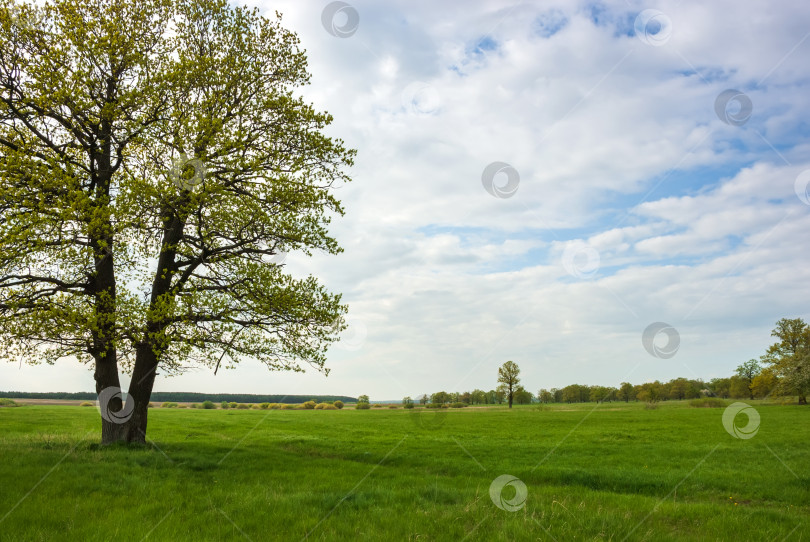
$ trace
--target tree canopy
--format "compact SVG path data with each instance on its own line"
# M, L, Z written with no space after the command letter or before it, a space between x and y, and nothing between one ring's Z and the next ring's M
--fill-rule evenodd
M343 169L351 165L354 152L322 132L332 119L295 95L295 90L310 80L297 36L253 9L232 6L225 0L58 0L41 7L13 2L0 8L0 343L10 359L52 363L69 356L94 365L96 392L119 389L119 368L132 374L124 417L102 423L102 440L144 440L148 402L157 369L177 374L197 364L215 369L256 358L273 370L303 370L302 362L325 372L325 350L342 328L346 308L312 276L297 278L286 273L282 256L291 251L339 253L341 249L328 232L329 221L344 212L331 188L349 180ZM108 394L110 411L123 411L120 394Z
M742 385L744 385L750 399L754 399L754 394L753 381L760 373L762 369L759 363L756 359L751 359L738 366L735 371L738 378L742 381Z
M509 408L512 408L515 393L520 382L519 376L520 370L517 364L512 361L506 361L498 370L498 381L503 388L502 389L508 400Z
M794 393L798 395L800 404L807 404L807 395L810 391L810 327L802 318L791 319L783 318L778 321L771 335L780 340L768 348L762 360L771 365L770 369L779 377L779 386L783 393Z

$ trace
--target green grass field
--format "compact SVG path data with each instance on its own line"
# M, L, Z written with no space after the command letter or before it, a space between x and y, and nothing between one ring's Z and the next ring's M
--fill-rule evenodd
M285 540L701 540L807 540L810 529L810 408L752 403L762 416L758 433L748 440L732 438L722 425L723 408L691 408L685 403L668 403L649 411L641 404L620 404L472 409L421 413L402 410L285 411L156 409L150 412L149 436L153 444L149 448L100 447L97 409L65 406L28 406L0 409L0 541L69 540L176 541ZM523 507L513 512L496 507L489 493L492 480L506 473L524 482L528 494ZM507 486L501 495L509 503L517 490Z

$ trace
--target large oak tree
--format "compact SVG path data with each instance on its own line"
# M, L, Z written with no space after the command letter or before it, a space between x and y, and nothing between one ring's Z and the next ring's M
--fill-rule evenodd
M341 329L346 307L313 278L286 274L282 256L290 251L339 253L340 248L327 229L331 217L344 213L332 188L349 180L343 170L352 164L353 151L323 133L332 117L316 111L293 92L309 80L304 54L295 35L281 26L280 15L270 21L251 9L230 6L226 0L58 0L41 7L12 3L0 9L0 345L9 359L51 363L72 357L94 365L95 386L102 405L102 442L146 440L147 408L157 370L175 374L197 364L217 369L253 357L274 370L302 371L306 363L324 372L325 351ZM119 371L132 374L125 404L121 401Z

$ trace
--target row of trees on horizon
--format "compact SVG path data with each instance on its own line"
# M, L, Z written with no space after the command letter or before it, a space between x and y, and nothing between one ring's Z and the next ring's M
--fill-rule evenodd
M578 403L585 402L638 401L651 402L690 399L703 397L736 398L756 399L772 396L779 379L770 371L760 369L759 373L754 377L738 374L725 378L716 378L706 382L700 379L675 378L667 382L656 381L641 384L621 383L619 387L573 384L560 388L541 389L535 394L518 385L513 392L513 403L520 405L539 403ZM418 396L415 401L409 397L403 398L403 403L415 402L424 406L460 403L471 405L491 405L508 403L508 391L500 388L485 391L480 389L462 392L439 392ZM739 367L750 367L748 362Z
M540 389L535 395L520 384L519 366L511 360L498 369L498 387L488 391L479 389L463 392L450 392L442 391L419 396L415 401L426 406L438 406L455 403L470 405L503 404L560 403L635 401L655 402L665 400L679 400L706 397L752 399L776 396L798 396L799 404L807 404L806 396L810 390L810 327L801 319L780 319L771 334L780 341L770 346L761 359L750 359L737 367L734 374L728 377L712 379L708 382L698 379L676 378L666 382L655 381L636 385L624 381L617 387L573 384L560 388ZM410 397L404 397L403 404L408 405L416 402Z

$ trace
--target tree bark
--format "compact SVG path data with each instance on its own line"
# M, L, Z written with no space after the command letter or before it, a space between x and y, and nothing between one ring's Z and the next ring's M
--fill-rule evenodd
M154 383L159 362L158 357L153 350L151 344L143 343L137 346L135 366L130 384L128 395L134 402L134 409L132 417L128 422L127 432L124 438L127 442L145 443L148 417L148 407Z
M101 397L102 391L111 388L120 388L118 369L114 359L96 357L94 377L96 384L96 393ZM118 440L121 429L120 425L102 415L101 420L102 426L101 431L102 435L101 440L102 444L108 444ZM123 405L120 395L112 397L108 402L100 401L99 407L103 410L115 413L122 411Z
M165 320L147 322L142 341L136 345L134 369L128 392L127 402L132 401L134 406L129 417L116 428L110 428L109 433L110 441L122 441L130 443L145 443L148 419L148 407L158 368L162 351L151 338L158 336L165 330L167 324ZM148 313L152 312L165 295L171 294L172 282L172 272L176 270L176 252L173 248L182 236L184 220L165 207L161 214L167 219L163 235L162 251L159 256L157 270L152 284L151 299Z
M113 249L115 245L114 230L109 210L111 180L114 172L111 161L112 145L112 123L107 119L102 119L94 142L100 143L99 147L92 148L90 158L95 170L93 177L94 202L93 211L103 211L100 217L86 216L87 223L91 225L88 232L89 245L93 252L94 267L88 290L92 294L97 325L91 332L92 343L90 353L95 361L96 391L100 398L100 407L102 411L102 443L107 444L119 440L122 430L121 417L109 414L122 413L124 405L121 399L117 359L117 349L115 344L117 315L116 308L116 280ZM107 80L107 102L111 103L116 89L114 79ZM103 390L109 390L105 394L101 401ZM114 391L116 395L106 395Z
M100 401L102 412L102 444L110 444L115 442L138 443L145 443L148 417L148 407L158 367L158 358L150 344L139 344L136 350L136 362L129 388L125 406L120 396L115 396L108 400ZM97 393L101 394L104 389L112 387L119 388L117 366L110 364L97 364ZM98 374L104 375L100 380Z
M99 325L91 332L92 344L90 352L95 361L94 377L96 384L96 392L101 399L104 390L121 392L117 360L117 351L114 340L116 329L116 290L112 251L103 249L98 241L94 239L91 243L95 253L94 275L91 281L96 315ZM116 416L108 417L102 416L102 443L106 444L119 440L122 429ZM120 395L115 395L100 402L100 408L112 413L120 413L124 406ZM112 246L112 235L107 234L103 240L108 246Z

